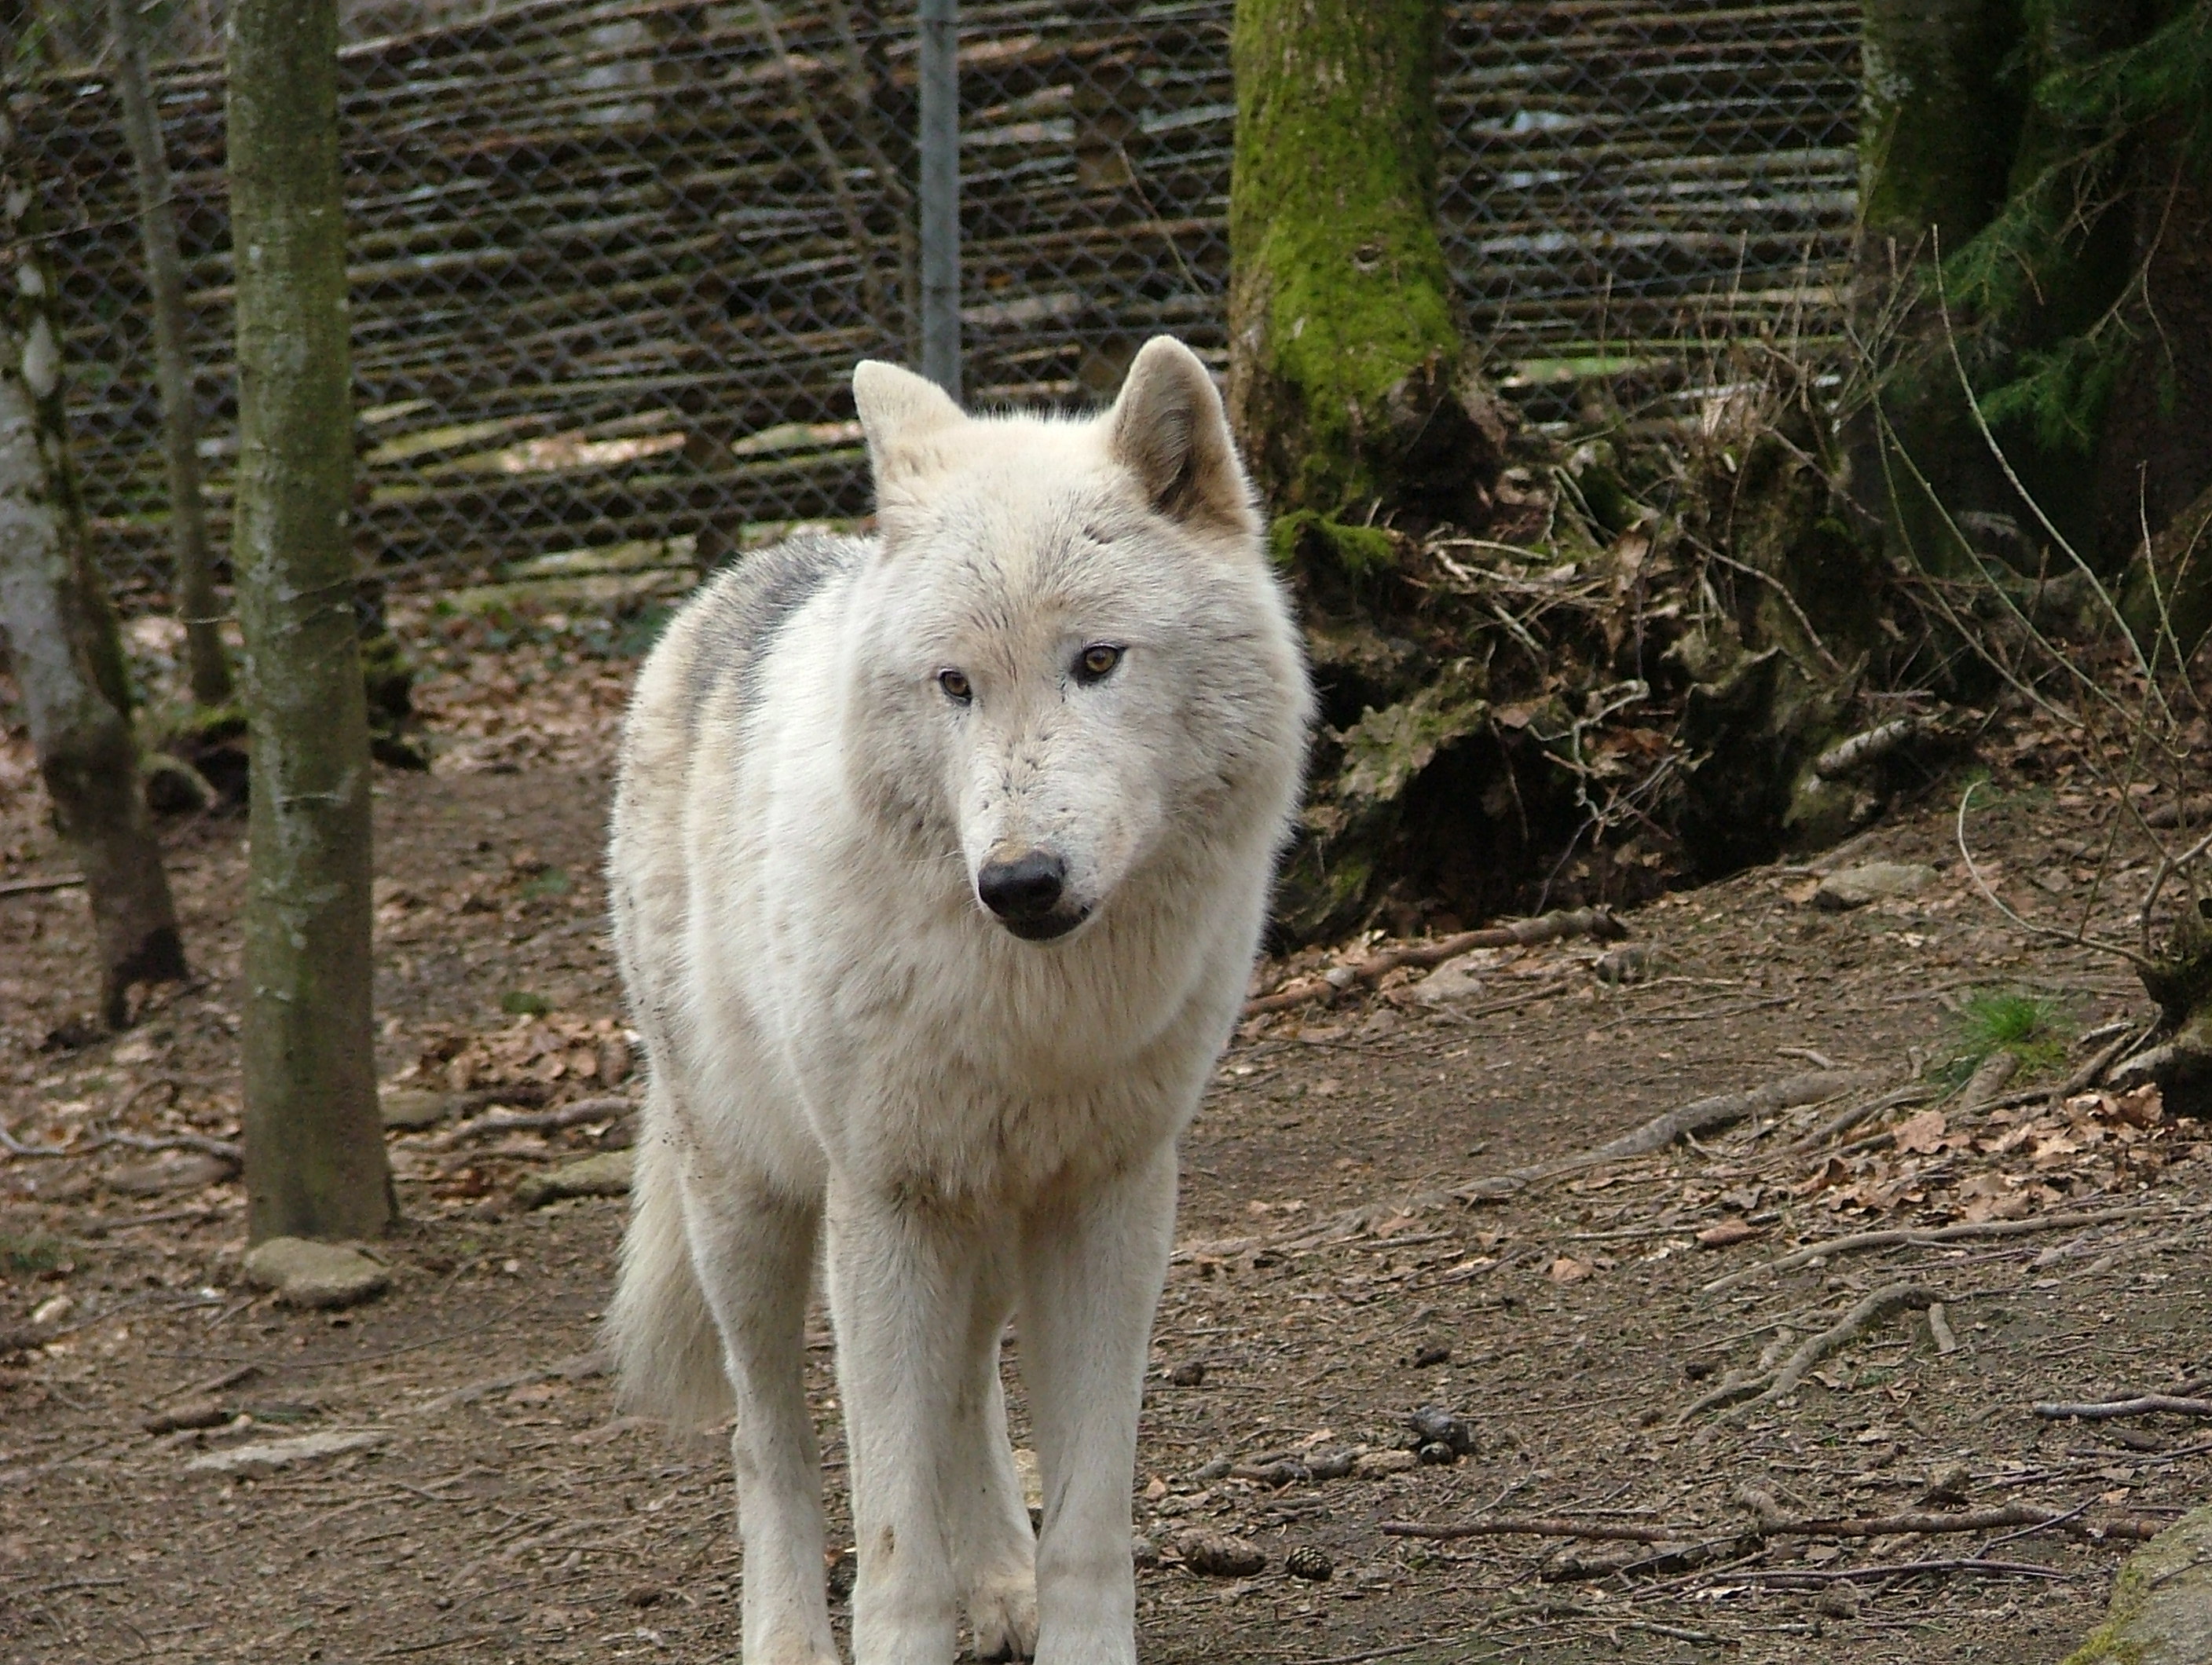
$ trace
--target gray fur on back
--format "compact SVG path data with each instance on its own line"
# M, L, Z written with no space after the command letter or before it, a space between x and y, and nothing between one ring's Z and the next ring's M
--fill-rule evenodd
M685 609L690 635L685 678L688 694L687 720L694 730L709 702L734 692L738 715L748 718L760 703L759 671L778 630L834 577L852 571L871 547L865 540L816 532L802 533L751 555L703 587Z

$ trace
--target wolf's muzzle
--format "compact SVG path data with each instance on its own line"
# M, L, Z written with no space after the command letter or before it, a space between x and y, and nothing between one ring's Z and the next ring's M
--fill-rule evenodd
M989 860L982 866L977 878L977 895L984 905L1012 933L1028 940L1048 940L1061 936L1081 922L1089 910L1065 906L1066 862L1055 854L1033 849L1011 860Z

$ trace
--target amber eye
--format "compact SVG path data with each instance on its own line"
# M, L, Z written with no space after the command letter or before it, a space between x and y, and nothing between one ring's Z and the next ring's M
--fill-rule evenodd
M937 683L947 698L959 704L967 704L972 700L972 688L967 677L961 671L947 668L938 672Z
M1114 671L1121 659L1123 651L1120 647L1106 644L1093 644L1084 650L1079 659L1075 672L1079 682L1092 684L1102 680Z

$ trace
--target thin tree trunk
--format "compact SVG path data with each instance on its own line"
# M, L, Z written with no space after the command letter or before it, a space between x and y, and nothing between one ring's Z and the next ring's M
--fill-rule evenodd
M5 315L0 317L0 622L4 622L36 754L62 835L71 847L83 874L94 929L103 1017L112 1029L127 1022L129 991L137 984L184 978L187 970L173 902L140 784L129 712L129 688L115 618L91 564L67 443L54 279L44 258L38 206L17 164L12 132L0 116L5 173L0 173L0 206L9 270L0 278Z
M242 0L232 14L228 51L228 146L237 282L240 451L233 556L252 754L245 965L244 1123L250 1236L362 1237L383 1231L395 1213L375 1096L371 999L371 768L354 610L356 580L348 515L352 465L343 224L337 130L335 0Z
M1853 499L1878 519L1896 551L1936 572L1972 569L1950 525L1960 511L2019 508L1970 417L1929 277L1934 261L1956 251L1988 223L2003 202L2021 131L2021 101L2001 73L2022 41L2017 0L1867 0L1863 21L1864 93L1860 142L1860 232L1854 302L1857 329L1879 361L1873 400L1855 422L1851 447Z
M141 24L134 0L109 0L115 47L115 76L137 173L149 286L153 302L157 374L164 410L164 449L171 502L171 539L179 612L185 629L191 697L202 707L223 705L232 697L232 678L218 628L220 616L200 487L198 422L186 335L185 283L169 170L144 58Z
M1231 204L1230 406L1234 424L1264 494L1277 507L1358 521L1401 507L1436 517L1476 520L1503 430L1473 374L1433 216L1436 161L1433 76L1442 14L1438 0L1239 0L1231 41L1237 108Z

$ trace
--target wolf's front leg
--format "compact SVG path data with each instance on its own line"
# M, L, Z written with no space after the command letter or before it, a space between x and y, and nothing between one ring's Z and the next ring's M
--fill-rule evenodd
M965 1368L970 1358L976 1267L972 1242L930 1212L832 1177L827 1207L829 1285L848 1431L858 1573L854 1595L854 1650L857 1665L951 1665L957 1645L957 1584L945 1489Z
M836 1665L837 1655L826 1610L819 1455L804 1387L805 1320L819 1212L812 1202L793 1203L757 1187L687 1200L694 1261L720 1331L737 1410L732 1437L743 1548L743 1656L746 1665Z
M1140 1395L1151 1326L1171 1245L1176 1160L1171 1146L1163 1146L1142 1166L1039 1208L1025 1224L1020 1318L1023 1377L1029 1389L1045 1492L1042 1528L1037 1553L1039 1632L1036 1665L1134 1665L1134 1592L1131 1549L1131 1491Z

